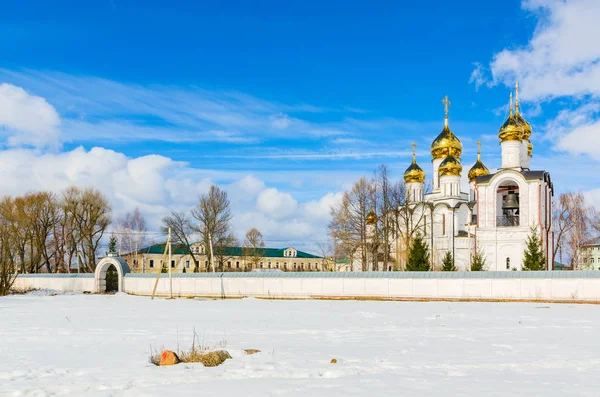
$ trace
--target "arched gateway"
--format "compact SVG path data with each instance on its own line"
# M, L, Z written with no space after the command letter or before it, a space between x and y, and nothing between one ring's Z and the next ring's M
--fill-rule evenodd
M96 293L104 293L106 290L106 273L110 266L114 265L117 271L118 277L118 292L123 292L124 280L124 275L130 272L129 266L125 260L119 257L115 256L109 256L104 258L97 264L95 272L95 279Z

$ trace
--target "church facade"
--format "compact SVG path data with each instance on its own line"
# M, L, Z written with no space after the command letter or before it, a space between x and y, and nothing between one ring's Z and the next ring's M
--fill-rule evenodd
M498 133L502 161L493 174L483 163L479 148L476 162L468 172L469 186L468 192L461 189L461 178L463 174L461 141L450 129L448 115L449 102L447 97L443 100L446 112L443 129L431 145L432 167L432 192L425 192L425 172L418 164L413 144L413 161L404 174L407 198L406 207L398 209L409 215L410 238L400 238L401 230L390 242L390 249L395 257L406 258L407 247L403 243L411 240L418 232L428 244L431 255L432 269L440 270L443 256L451 252L457 270L469 271L476 252L483 255L486 263L485 270L492 271L521 270L527 239L532 233L538 233L546 256L548 268L551 269L553 245L552 226L552 208L553 186L548 172L531 169L533 146L531 142L532 129L521 113L519 107L517 83L514 113L511 93L510 114Z

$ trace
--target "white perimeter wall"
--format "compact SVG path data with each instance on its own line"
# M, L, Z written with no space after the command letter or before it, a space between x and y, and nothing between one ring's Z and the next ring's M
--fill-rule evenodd
M309 298L327 297L336 298L370 297L385 298L397 298L474 299L557 300L577 300L600 301L600 278L513 278L509 279L493 278L488 279L472 278L345 278L322 277L291 278L216 277L212 278L173 278L173 295L184 297L220 297ZM125 293L140 295L150 295L156 278L147 278L125 277ZM160 296L169 296L169 277L160 278L156 293Z
M390 278L308 277L173 277L173 295L177 297L223 297L227 298L246 297L277 298L351 298L360 297L420 299L424 298L443 299L475 299L498 300L504 299L523 300L569 300L600 301L600 277L596 278ZM66 292L95 292L95 279L91 277L55 277L45 276L18 276L13 287L18 290L37 289L49 289ZM151 295L156 277L124 277L124 292L137 295ZM158 281L157 296L169 296L169 277L165 275Z
M95 292L95 280L93 276L89 277L70 277L46 275L36 275L26 276L18 276L13 285L13 289L20 291L24 291L34 289L47 289L64 292Z

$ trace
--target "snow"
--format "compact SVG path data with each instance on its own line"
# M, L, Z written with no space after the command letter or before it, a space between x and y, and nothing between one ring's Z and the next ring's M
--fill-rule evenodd
M559 305L516 303L480 303L276 300L245 299L241 300L154 299L124 295L56 295L47 292L0 297L0 396L210 396L430 396L434 395L453 396L481 395L492 396L598 396L600 357L600 310L594 305ZM215 368L206 368L199 364L182 364L171 367L157 367L149 363L149 348L190 348L194 328L205 345L217 347L225 344L234 358ZM261 353L245 356L242 349L261 349ZM329 364L332 358L337 358L338 364Z

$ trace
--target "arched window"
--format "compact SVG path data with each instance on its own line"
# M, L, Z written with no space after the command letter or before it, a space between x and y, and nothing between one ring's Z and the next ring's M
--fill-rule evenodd
M510 268L510 259L508 256L506 259L506 269L509 270Z
M442 214L442 235L446 235L446 219L445 214Z

